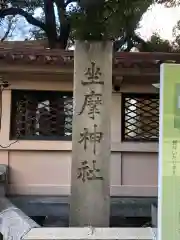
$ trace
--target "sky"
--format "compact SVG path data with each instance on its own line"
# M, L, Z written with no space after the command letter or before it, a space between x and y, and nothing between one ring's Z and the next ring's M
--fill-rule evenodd
M141 22L140 23L140 28L137 30L144 39L148 39L155 32L159 33L162 38L170 40L173 40L173 36L172 31L178 20L180 20L180 7L172 8L167 8L162 5L160 5L156 4L155 6L151 6L147 12L144 15ZM19 18L18 25L15 32L14 33L10 40L23 40L28 37L28 34L29 30L32 26L27 23L23 18ZM4 34L3 33L1 29L0 32L0 36ZM39 13L39 11L36 11L36 17Z
M167 8L162 5L160 5L156 4L155 6L151 7L150 8L144 15L142 20L140 24L141 26L142 27L138 30L143 38L147 39L151 36L153 32L158 32L162 38L170 40L174 39L173 38L172 31L178 20L180 20L180 7L172 8Z

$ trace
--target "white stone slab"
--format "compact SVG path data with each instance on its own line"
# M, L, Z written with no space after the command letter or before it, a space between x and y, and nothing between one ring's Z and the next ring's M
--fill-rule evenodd
M107 239L114 240L153 240L157 239L153 236L153 231L156 232L156 229L152 230L151 228L34 228L36 229L31 229L30 232L23 237L24 240L51 240L49 239L58 240L80 240L78 239L85 240L89 239L93 240L97 239L98 240L109 240Z
M3 239L6 240L18 240L22 239L23 236L30 231L30 229L35 227L39 227L39 225L37 224L31 219L27 216L19 209L14 206L8 199L4 198L0 198L0 231L3 235Z

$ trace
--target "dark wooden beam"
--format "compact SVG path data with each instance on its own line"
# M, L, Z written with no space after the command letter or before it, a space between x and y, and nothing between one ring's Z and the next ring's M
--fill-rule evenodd
M26 214L31 217L36 216L50 216L59 217L63 219L68 219L69 213L69 197L65 196L63 197L29 196L8 196L12 203L22 210ZM151 217L151 204L155 204L157 202L157 198L127 198L111 197L111 217Z

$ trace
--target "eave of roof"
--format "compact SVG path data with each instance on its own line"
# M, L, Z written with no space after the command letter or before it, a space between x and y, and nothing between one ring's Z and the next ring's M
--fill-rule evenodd
M22 61L34 63L35 62L47 63L68 64L72 64L74 60L74 55L73 51L68 51L57 49L49 49L35 48L37 49L31 48L1 48L0 46L0 61L14 62L18 62ZM160 53L132 52L118 52L120 53L115 53L113 57L113 62L115 66L120 63L124 63L125 66L129 66L128 65L133 63L140 64L146 63L146 65L149 64L157 64L160 62L165 62L167 61L176 62L180 63L180 54L176 53Z
M64 72L69 71L73 71L74 61L74 55L73 51L68 51L57 49L48 49L46 46L46 42L42 41L30 41L26 42L7 42L0 45L0 62L1 70L4 65L13 66L13 67L18 66L18 67L26 65L26 66L31 68L35 67L35 72L37 67L38 66L47 66L53 70L56 68L60 69L61 68ZM144 73L149 74L154 73L159 76L159 67L161 63L166 62L176 63L180 63L180 54L176 53L157 53L153 52L149 53L129 52L130 53L120 52L113 55L113 74L117 75L121 75L123 69L123 73L127 72L128 75L130 69L136 69L139 74Z

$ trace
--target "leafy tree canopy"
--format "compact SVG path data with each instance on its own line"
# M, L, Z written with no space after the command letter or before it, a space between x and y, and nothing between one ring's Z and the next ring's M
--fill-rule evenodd
M114 50L124 50L129 51L135 44L144 42L135 32L142 17L148 8L155 1L151 0L4 0L5 4L1 4L0 11L0 19L3 19L8 16L15 16L19 15L24 17L28 23L32 25L30 36L37 38L47 38L51 48L59 48L66 49L69 40L73 41L74 39L91 40L105 40L109 39L114 41ZM41 13L37 18L37 9Z
M142 52L146 51L151 52L162 52L175 53L179 53L180 51L180 42L176 41L178 40L171 41L164 39L163 39L156 33L155 32L147 42L146 40L146 44L145 49L143 44L139 44L136 46L139 51Z

